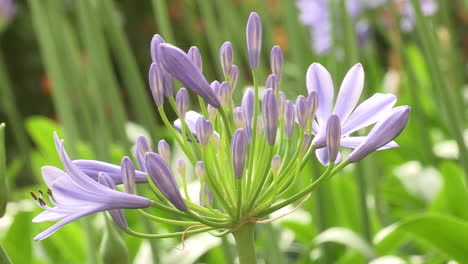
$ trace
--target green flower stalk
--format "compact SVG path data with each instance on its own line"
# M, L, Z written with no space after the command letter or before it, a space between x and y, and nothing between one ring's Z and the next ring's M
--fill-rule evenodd
M140 136L136 145L137 170L128 158L124 158L121 167L98 161L69 161L60 140L56 138L58 149L66 168L65 172L47 166L44 176L51 190L49 194L51 206L47 205L44 197L33 195L38 205L46 210L37 220L63 220L35 239L43 239L67 223L92 213L109 211L120 228L131 235L146 238L184 237L191 234L207 232L215 236L235 235L240 264L256 263L254 232L256 225L273 221L268 215L286 206L295 203L303 204L313 190L351 163L359 161L374 151L398 146L392 140L404 129L409 117L409 106L394 107L395 97L389 94L375 95L356 107L365 81L363 68L359 63L349 71L343 82L335 105L332 78L321 64L313 63L307 73L307 95L298 97L295 105L281 92L280 79L283 66L283 56L279 47L275 46L271 54L272 74L267 80L260 80L257 70L262 46L262 25L260 15L252 13L247 24L247 47L253 80L253 89L246 89L239 105L232 101L232 91L239 76L239 69L232 65L232 45L227 41L221 48L220 54L225 80L214 80L210 85L201 71L202 57L194 46L188 53L163 41L157 34L151 44L152 63L149 73L150 88L161 117L185 155L174 162L174 171L170 166L170 147L166 141L159 141L157 153L153 152L148 140ZM160 234L141 233L128 226L123 212L132 209L151 220L181 227L179 232ZM303 166L310 162L323 168L323 175L304 186L296 186ZM189 198L187 188L187 162L192 164L200 186L199 204ZM175 78L185 85L177 94L176 99L167 91L165 78ZM135 193L134 183L147 183L155 195L151 197L142 197ZM188 110L189 101L188 88L197 95L202 114ZM168 119L163 104L166 99L179 118L173 122ZM353 136L354 131L377 123L368 136L361 137ZM149 206L177 217L173 219L144 211ZM356 148L349 159L341 157L340 147ZM76 215L72 209L93 204L89 211ZM261 97L258 84L266 81L269 87ZM127 193L119 192L114 185L124 183ZM67 190L69 186L78 186L79 190ZM114 199L104 199L105 194Z

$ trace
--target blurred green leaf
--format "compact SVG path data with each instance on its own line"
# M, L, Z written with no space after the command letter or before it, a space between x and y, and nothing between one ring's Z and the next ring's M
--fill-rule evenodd
M108 217L106 214L106 227L101 243L100 247L99 254L102 260L103 264L119 263L123 264L127 264L131 263L129 257L129 253L127 248L122 238L119 234L115 228L115 225L112 220L108 219Z
M14 217L13 222L9 228L4 239L4 246L6 251L11 259L12 263L31 263L32 259L32 242L31 225L32 213L27 211L22 211L17 213Z
M29 134L37 147L38 150L43 157L47 157L47 164L57 166L61 163L59 158L56 152L53 137L53 133L56 132L60 135L62 134L62 130L57 123L48 118L40 116L36 116L26 119L26 127Z
M468 222L452 217L441 215L418 215L396 223L382 230L375 236L374 241L379 253L386 254L401 243L407 235L417 241L427 244L438 250L449 258L453 259L461 263L468 263L468 233Z
M315 239L315 243L319 244L328 243L338 243L344 245L349 248L353 249L359 252L368 259L373 259L376 255L371 245L370 245L356 233L350 229L338 227L334 227L326 230L318 235Z
M5 124L1 122L0 127L0 218L4 216L5 213L9 195L7 176L6 165L5 139L4 136L5 128Z

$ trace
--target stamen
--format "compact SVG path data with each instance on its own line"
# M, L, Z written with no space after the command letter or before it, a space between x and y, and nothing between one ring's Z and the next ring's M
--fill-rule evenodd
M46 206L47 205L43 199L42 198L38 198L39 204L42 206Z
M33 199L37 201L38 199L34 192L30 192L30 196L31 195Z

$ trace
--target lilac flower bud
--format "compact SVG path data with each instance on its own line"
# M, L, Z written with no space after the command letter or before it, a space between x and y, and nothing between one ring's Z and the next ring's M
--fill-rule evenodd
M170 153L170 147L168 143L163 139L159 141L158 146L158 152L165 160L169 165L171 159L170 158L171 154Z
M310 133L305 132L304 135L304 139L301 149L300 153L303 154L306 152L309 147L311 142L311 138L309 134Z
M276 75L279 78L277 79L281 79L281 77L283 69L283 56L281 48L277 45L275 45L272 49L270 55L270 64L272 73Z
M153 98L155 103L158 107L163 105L164 101L164 78L161 67L160 67L159 63L157 63L153 62L150 67L149 72L149 83Z
M128 228L128 224L124 215L122 209L113 209L108 211L114 221L120 228L124 230ZM98 175L98 182L103 185L113 190L116 190L115 184L110 176L105 173L101 172Z
M364 158L371 153L376 150L383 146L395 138L400 134L405 127L407 123L409 118L410 108L409 106L401 106L393 109L390 112L387 116L379 121L372 129L369 133L364 141L354 149L348 157L348 161L352 163L356 162Z
M181 176L185 177L186 173L186 167L187 167L186 163L184 159L179 159L181 158L177 159L176 164L176 168L178 172Z
M213 133L213 127L211 122L202 117L201 117L197 120L196 127L197 135L201 145L206 146L209 142L209 140Z
M276 175L277 175L281 166L282 161L280 156L276 155L275 155L272 160L271 163L271 169L273 174Z
M213 194L206 183L204 184L206 199L210 206L213 204ZM199 197L199 201L200 205L206 207L206 206L203 199L202 195L202 191L200 189Z
M244 112L241 107L236 107L233 112L233 116L235 123L238 128L245 128L245 116Z
M231 92L235 90L238 81L239 75L240 72L238 67L235 65L233 65L232 68L230 76L231 85Z
M285 136L287 139L291 139L294 133L295 119L295 110L294 106L290 100L287 100L284 115L284 132Z
M304 96L301 95L297 97L296 104L296 114L299 126L302 130L305 130L307 127L308 118L309 108L307 104L307 102Z
M253 119L254 109L254 99L255 101L254 95L254 91L250 88L248 88L244 94L242 100L242 104L241 104L245 115L245 119L247 123L248 126L252 126L251 125Z
M196 163L195 170L197 177L201 180L205 178L206 174L205 166L204 165L203 161L199 161Z
M189 50L187 55L188 55L189 60L198 68L201 73L202 71L202 58L198 48L196 46L192 46Z
M279 118L283 120L284 114L286 103L286 97L284 93L280 92L279 91L278 103L277 101L278 106L278 110Z
M134 165L130 158L126 156L122 158L121 163L121 175L124 187L126 192L131 194L135 194L135 184L136 180L135 169Z
M309 110L308 113L308 118L310 121L314 120L315 115L317 111L319 102L317 93L314 91L312 91L307 98L307 105Z
M210 105L208 105L207 108L208 113L210 120L215 120L216 118L217 112L218 112L216 108L215 108Z
M236 131L233 135L231 141L231 148L232 162L234 170L235 176L237 179L241 179L243 174L245 159L247 148L247 136L244 129L242 128L241 128L236 130Z
M217 89L217 94L222 106L224 107L228 106L231 101L231 89L228 83L227 82L223 82L219 87L218 91Z
M262 22L260 17L256 12L252 12L248 20L247 25L246 31L247 47L249 58L250 68L254 69L258 68L262 42Z
M203 98L211 105L217 108L220 106L220 102L212 90L205 78L195 64L192 63L188 57L183 51L176 47L166 43L164 43L160 45L159 44L158 53L160 57L160 61L165 70L174 77Z
M173 97L174 92L173 91L173 87L172 76L168 73L162 68L161 68L163 76L164 90L164 96L167 98Z
M145 171L146 173L146 167L144 159L144 157L147 152L151 152L152 150L150 146L149 142L146 137L142 136L139 136L137 139L135 149L136 153L135 154L137 162L141 170Z
M338 117L339 116L332 114L334 115L331 115L327 122L326 129L326 140L327 144L328 156L331 164L335 162L337 158L340 145L341 135L341 123Z
M272 88L276 94L276 91L278 91L279 87L279 82L278 77L274 74L270 74L268 78L267 79L266 84L266 88Z
M168 165L164 159L159 155L155 153L149 152L145 155L145 160L147 169L150 176L153 182L159 190L175 207L181 211L186 211L187 207L184 200L181 195L178 188L173 175Z
M232 44L228 41L224 42L220 49L220 58L221 64L223 71L225 77L230 76L232 70L233 60L233 53Z
M176 96L176 105L178 113L180 119L185 119L185 115L187 111L188 107L188 103L189 99L187 90L185 88L181 88L178 92Z
M219 88L219 87L221 84L219 81L215 80L212 82L211 82L210 86L215 94L217 94L217 92Z
M268 144L271 146L273 146L275 142L278 125L278 115L277 104L275 96L274 89L268 88L265 93L263 97L262 105L263 109L263 117L265 128L265 132Z
M150 50L153 63L154 62L158 62L159 55L158 52L158 48L160 44L165 43L165 42L162 37L158 34L155 34L152 39L151 42Z

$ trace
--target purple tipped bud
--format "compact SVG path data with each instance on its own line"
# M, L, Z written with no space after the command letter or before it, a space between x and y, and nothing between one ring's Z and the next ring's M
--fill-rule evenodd
M310 93L307 99L307 103L309 111L308 114L308 118L310 121L314 120L315 115L317 111L319 102L317 93L314 91Z
M237 179L241 179L243 174L245 159L247 148L247 136L244 129L242 128L236 130L236 131L233 135L231 141L231 150L232 160L235 176Z
M122 158L121 163L121 175L124 187L126 192L131 194L135 194L135 187L136 177L134 164L128 156L126 156Z
M223 82L219 87L218 91L217 89L217 94L222 106L224 107L228 106L231 101L231 89L228 83L227 82Z
M235 91L234 90L236 87L238 81L239 75L240 72L238 67L235 65L232 66L230 81L231 83L231 91Z
M206 199L210 206L213 204L213 194L206 183L204 184ZM202 196L202 192L200 189L199 200L200 205L206 207L205 203Z
M388 143L399 135L405 127L408 121L410 112L410 106L401 106L393 109L390 112L387 116L379 121L372 129L369 133L364 141L354 149L348 157L348 161L353 163L358 161L364 158L371 153L376 150Z
M233 53L232 44L228 41L224 42L220 49L220 58L221 64L223 71L225 77L230 76L232 70L233 60Z
M135 154L137 162L141 170L145 171L146 173L146 167L144 159L144 157L147 152L151 152L152 150L150 146L149 142L146 137L143 136L139 136L137 139L135 148L136 154Z
M217 93L217 92L221 84L219 81L215 80L212 82L211 82L210 86L214 92L216 95Z
M245 128L245 115L243 109L240 107L236 107L233 112L233 116L235 123L238 128Z
M201 117L197 120L196 127L197 135L200 143L202 146L206 146L209 142L209 140L213 133L213 127L211 122L202 117Z
M150 67L149 72L149 83L153 98L155 103L158 107L163 105L164 101L164 78L163 73L161 67L158 63L153 62Z
M277 175L281 166L282 161L280 156L276 155L275 155L272 160L271 165L271 169L273 174L276 175Z
M189 60L198 68L201 73L202 69L202 58L198 48L196 46L192 46L189 50L187 55L188 55Z
M158 152L165 160L169 165L171 159L170 158L171 154L170 153L170 147L168 143L163 139L159 141L158 146Z
M279 91L278 106L278 110L279 118L282 119L283 119L286 105L286 97L284 93L280 92Z
M146 166L149 174L153 182L159 190L178 210L182 211L186 211L187 207L184 200L181 195L178 188L173 175L166 161L159 155L155 153L150 152L145 155Z
M266 88L272 88L276 94L276 91L278 91L279 87L279 81L278 77L274 74L270 74L268 78L267 79L266 84Z
M295 119L295 110L294 106L290 100L287 100L284 115L284 132L285 136L287 139L291 139L294 133Z
M120 228L124 230L128 228L128 224L122 210L120 209L113 209L108 211L114 221ZM113 190L116 190L115 184L111 177L105 173L101 172L98 175L98 182L103 185Z
M165 43L165 42L162 37L158 34L155 34L152 39L151 41L151 45L150 50L153 63L154 62L158 62L159 55L158 52L158 48L160 44Z
M331 115L327 122L326 129L326 134L327 132L326 139L327 144L328 156L331 164L335 162L337 158L340 145L341 133L341 123L338 117L339 116L332 114L334 115Z
M252 12L248 20L247 25L246 31L247 47L249 58L250 68L254 69L258 68L262 42L262 22L260 17L256 12Z
M250 88L248 88L244 94L242 100L242 105L241 103L246 119L245 117L248 126L252 126L251 125L253 119L254 109L254 91Z
M311 138L309 134L306 131L304 134L304 139L301 149L301 154L305 153L309 147L311 142Z
M188 108L188 104L189 98L187 90L185 88L181 88L178 92L176 96L176 105L178 113L180 119L185 119L185 116Z
M180 49L172 45L165 43L159 45L158 52L160 57L160 61L165 70L174 77L203 98L211 105L218 108L220 106L220 102L212 90L205 78L195 64L193 64L185 53Z
M208 113L210 120L214 120L216 119L217 111L218 113L217 108L215 108L210 105L208 105L207 108Z
M283 69L283 56L281 48L277 45L273 47L270 54L270 64L272 73L276 75L279 78L277 79L281 79L281 77Z
M307 104L306 98L303 96L301 95L297 97L296 104L296 114L299 126L301 129L305 130L307 127L308 118L309 108Z
M187 166L185 160L181 159L177 159L176 164L176 168L178 172L181 176L185 177L186 173L186 168Z
M164 96L167 98L173 97L174 92L173 91L173 87L172 76L168 73L162 68L161 68L163 76L164 88Z
M263 97L262 105L263 109L263 117L265 129L266 138L269 145L273 146L275 142L278 125L278 115L277 104L275 96L274 89L268 88L265 93Z
M196 163L195 170L197 177L201 180L205 178L206 174L205 166L204 165L203 161L199 161Z

